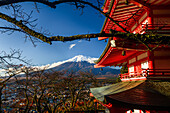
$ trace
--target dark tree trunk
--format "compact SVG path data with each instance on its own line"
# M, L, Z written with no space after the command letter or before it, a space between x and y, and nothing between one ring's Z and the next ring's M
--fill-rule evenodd
M0 91L0 113L2 113L2 90L3 88L1 86Z

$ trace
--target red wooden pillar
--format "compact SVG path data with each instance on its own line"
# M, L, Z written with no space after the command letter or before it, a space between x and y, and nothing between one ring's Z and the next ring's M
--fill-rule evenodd
M153 17L153 9L149 8L148 10L147 8L148 18L148 24L153 25L154 24Z
M154 65L154 52L152 51L148 51L148 66L151 71L153 71L153 73L149 73L149 75L153 75L154 73L154 68L155 70Z
M149 69L154 69L154 55L153 51L148 51L148 65Z

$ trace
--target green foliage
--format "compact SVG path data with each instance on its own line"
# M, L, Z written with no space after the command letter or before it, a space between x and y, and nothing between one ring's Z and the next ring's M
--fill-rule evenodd
M122 68L120 70L121 74L128 73L128 67L126 66L122 66Z
M121 82L121 81L120 77L117 77L115 81L115 83Z

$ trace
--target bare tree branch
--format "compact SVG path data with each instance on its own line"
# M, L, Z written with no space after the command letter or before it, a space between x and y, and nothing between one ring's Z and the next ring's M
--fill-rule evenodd
M12 30L22 32L28 35L29 35L29 34L25 32L21 29L14 28L10 27L0 27L0 29ZM1 32L2 32L2 31L1 30Z
M20 28L24 31L32 36L33 36L41 40L50 44L51 44L51 42L48 37L44 36L44 35L33 30L28 27L22 23L22 20L19 21L14 18L11 17L7 15L0 12L0 18L5 20L11 23L12 23Z
M23 53L19 50L15 50L13 49L12 51L12 48L9 54L5 53L7 52L2 51L0 54L0 68L3 69L7 69L8 70L10 68L15 68L16 69L21 66L19 65L22 63L26 65L30 64L28 62L30 61L27 61L24 57L23 58L21 54Z
M52 8L56 8L56 6L52 3L54 2L50 2L47 0L1 0L0 2L0 6L8 5L11 4L16 3L29 2L36 2L44 4Z
M14 17L14 18L0 12L0 18L5 20L10 23L14 24L16 26L20 28L14 28L2 27L0 28L6 29L18 31L25 33L30 37L31 41L33 41L31 37L34 37L42 41L47 43L52 44L52 41L69 41L81 39L87 39L99 37L111 37L115 36L119 37L123 39L128 39L132 40L137 41L143 44L148 48L150 49L148 45L149 43L152 44L156 44L159 42L160 42L159 44L164 44L169 45L170 43L170 41L169 36L165 36L152 34L146 34L138 35L130 33L123 27L119 24L119 22L114 20L113 18L109 16L109 14L103 12L102 9L87 1L83 0L59 0L51 2L47 0L14 0L16 1L10 0L2 0L4 1L0 1L0 6L9 5L9 4L25 2L41 3L46 5L52 8L56 8L56 6L62 3L72 3L72 5L74 5L78 8L82 8L82 9L87 5L97 10L98 11L113 22L113 23L121 28L126 33L119 32L115 32L111 34L109 33L100 33L80 35L76 35L67 37L63 36L53 36L49 37L45 35L42 33L36 31L31 28L30 27L35 27L35 26L29 23L36 21L36 19L31 21L29 20L31 17L32 12L28 15L29 14L25 14L28 18L24 20L23 17L21 20L17 20L15 16ZM127 20L125 20L126 22L139 12L137 11L136 13L132 14L132 16ZM17 9L12 5L14 12L15 13ZM99 0L97 0L99 7L100 5L100 4ZM19 15L22 16L22 15L23 14ZM157 41L154 40L156 39ZM26 25L28 24L28 26Z

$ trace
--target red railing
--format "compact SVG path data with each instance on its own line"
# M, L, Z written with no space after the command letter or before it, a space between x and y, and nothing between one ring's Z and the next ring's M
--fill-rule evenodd
M142 77L146 77L146 73L141 72L141 73L134 72L130 72L130 73L119 74L120 78L122 79L133 78Z
M146 73L148 79L170 79L170 69L144 69Z
M170 69L142 69L142 72L140 73L134 72L121 74L119 75L121 79L135 78L142 77L147 77L149 79L170 79Z
M142 31L145 31L145 33L151 33L164 34L170 34L170 25L168 24L142 24Z

